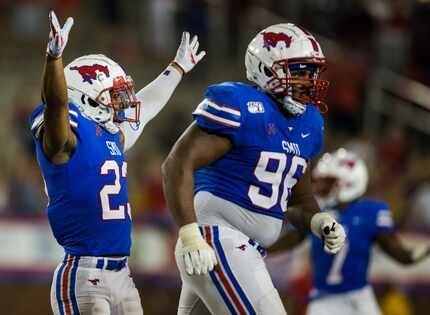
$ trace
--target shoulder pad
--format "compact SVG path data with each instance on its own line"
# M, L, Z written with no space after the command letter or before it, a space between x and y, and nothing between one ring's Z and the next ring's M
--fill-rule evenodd
M227 105L233 107L240 108L239 95L240 91L239 87L236 83L232 82L225 82L223 83L209 86L205 93L205 97L221 105Z

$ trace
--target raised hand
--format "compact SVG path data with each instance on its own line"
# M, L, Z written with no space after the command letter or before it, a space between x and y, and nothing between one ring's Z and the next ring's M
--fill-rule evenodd
M61 57L64 49L67 43L70 30L74 22L73 18L68 17L62 29L59 23L58 19L56 15L52 10L49 14L50 30L49 39L47 47L47 54L53 58L57 58Z
M201 51L197 54L199 46L199 43L197 35L194 35L190 43L190 34L187 32L183 32L181 42L177 51L174 61L183 71L185 73L186 73L193 69L196 64L206 55L206 51Z

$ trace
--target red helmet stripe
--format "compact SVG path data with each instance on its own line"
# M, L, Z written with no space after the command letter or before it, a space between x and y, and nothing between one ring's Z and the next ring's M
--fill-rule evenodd
M309 36L308 38L310 41L315 52L319 52L319 49L318 44L314 38Z

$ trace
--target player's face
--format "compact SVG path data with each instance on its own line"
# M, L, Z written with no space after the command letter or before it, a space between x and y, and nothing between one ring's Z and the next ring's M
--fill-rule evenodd
M120 76L115 78L113 83L113 87L109 90L111 98L111 105L115 111L120 112L124 111L124 109L136 107L140 102L137 100L134 89L134 83L130 76L124 77Z
M114 81L113 87L109 89L110 96L111 100L109 106L113 108L115 113L114 117L114 121L119 122L124 121L135 122L139 121L140 106L140 102L137 98L135 94L134 87L134 83L130 76L125 77L127 78L119 77L115 78ZM134 108L134 116L127 117L121 114L124 110L130 108Z
M298 70L291 72L289 83L292 88L292 95L293 99L300 100L304 98L309 97L311 93L311 89L313 88L313 83L312 79L314 78L314 73L308 70Z
M313 191L315 195L320 197L323 198L328 197L332 192L335 189L337 180L335 177L314 177L313 180Z
M126 108L124 103L121 99L121 97L119 93L116 93L111 91L111 100L113 104L116 111L121 112Z

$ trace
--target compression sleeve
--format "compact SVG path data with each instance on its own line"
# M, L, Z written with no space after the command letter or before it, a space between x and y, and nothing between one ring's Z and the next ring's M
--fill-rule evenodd
M135 143L141 134L146 124L151 120L162 110L169 100L181 80L182 76L177 69L170 65L156 79L136 93L137 100L141 101L140 112L140 122L137 124L126 122L121 123L120 128L124 135L124 152L130 149ZM127 117L127 111L134 111L134 109L127 109L125 113Z

